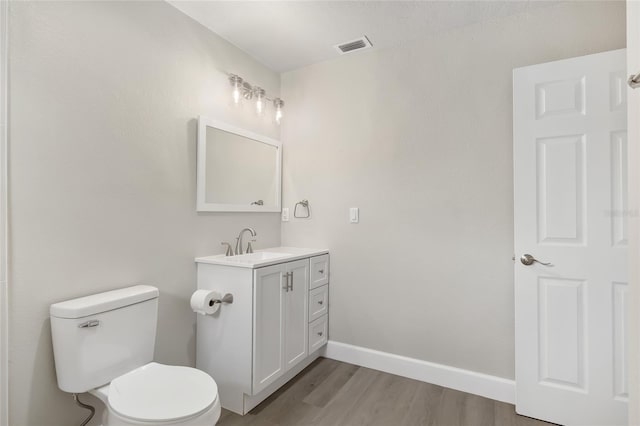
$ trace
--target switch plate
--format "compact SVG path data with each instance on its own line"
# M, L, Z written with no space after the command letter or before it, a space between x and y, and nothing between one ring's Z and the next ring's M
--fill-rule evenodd
M350 208L349 213L350 223L359 223L359 208L355 207L351 207L353 208Z
M290 217L289 214L289 208L282 208L282 212L281 216L282 218L282 222L288 222Z

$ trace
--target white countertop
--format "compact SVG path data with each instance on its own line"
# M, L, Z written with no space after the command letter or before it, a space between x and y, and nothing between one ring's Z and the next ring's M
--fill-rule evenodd
M329 253L328 249L319 249L288 247L276 247L257 250L253 253L233 256L218 255L196 258L194 262L200 263L239 267L252 269L291 261L320 255Z

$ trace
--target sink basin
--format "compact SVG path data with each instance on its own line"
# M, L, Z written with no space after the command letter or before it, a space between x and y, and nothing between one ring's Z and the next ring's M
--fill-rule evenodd
M328 253L328 250L290 247L274 247L257 251L253 253L233 256L218 255L203 257L199 257L195 259L196 263L238 267L243 268L256 268L276 264Z

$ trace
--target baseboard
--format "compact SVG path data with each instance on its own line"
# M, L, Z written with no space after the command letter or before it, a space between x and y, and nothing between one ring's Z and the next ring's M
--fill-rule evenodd
M322 356L332 359L397 375L477 395L495 400L515 404L515 382L511 380L444 365L393 354L347 344L333 341L329 341Z

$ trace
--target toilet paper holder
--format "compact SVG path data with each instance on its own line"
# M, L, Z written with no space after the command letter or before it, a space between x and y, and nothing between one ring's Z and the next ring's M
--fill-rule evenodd
M220 304L224 303L228 304L232 304L234 299L233 295L229 293L227 293L221 298L223 299L214 299L209 302L209 306L213 306L216 304Z

